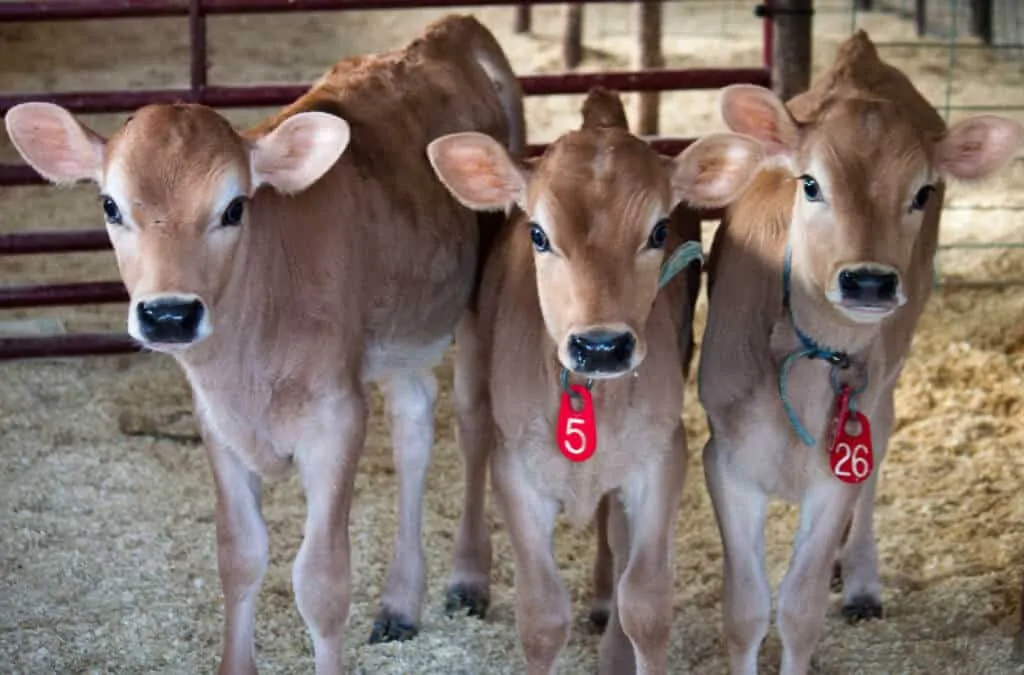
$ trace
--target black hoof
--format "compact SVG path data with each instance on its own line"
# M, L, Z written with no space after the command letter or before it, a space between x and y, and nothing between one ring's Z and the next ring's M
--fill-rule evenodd
M842 569L841 565L838 561L834 563L830 585L831 592L836 593L840 593L843 587L842 574Z
M863 621L883 618L883 609L881 603L868 595L862 595L854 598L849 604L845 604L842 608L842 613L849 623L855 623Z
M605 608L593 608L589 615L589 620L592 628L595 633L602 634L605 630L609 621L609 610Z
M409 641L418 634L418 627L385 609L380 612L374 622L372 631L369 640L369 644L375 644L399 641Z
M457 585L448 589L445 596L445 614L451 616L464 610L468 610L468 616L484 619L489 607L489 597L485 591L464 585Z

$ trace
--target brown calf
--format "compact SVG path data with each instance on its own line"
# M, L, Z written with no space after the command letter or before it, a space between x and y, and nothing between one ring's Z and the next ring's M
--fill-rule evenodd
M708 267L709 312L699 371L699 395L709 417L712 435L704 451L706 480L722 536L724 551L724 619L732 673L756 674L758 649L769 627L771 592L764 566L764 519L772 495L799 503L801 516L791 563L779 590L777 622L783 645L782 675L805 674L823 628L833 562L840 553L844 613L852 618L881 616L881 598L872 524L875 489L893 422L893 392L919 317L929 296L946 179L976 180L992 175L1014 155L1024 132L1019 124L993 116L975 116L949 127L902 73L882 61L862 30L842 45L830 70L786 106L768 91L751 85L725 88L722 111L729 128L758 137L779 160L777 167L768 165L728 211L714 242ZM832 423L840 415L854 419L858 410L870 425ZM841 534L851 521L849 539L841 549Z
M226 607L221 672L253 672L256 598L267 567L267 534L259 508L261 478L277 477L295 463L307 494L308 517L293 576L297 604L312 636L318 674L343 671L343 640L351 596L348 520L356 467L365 440L367 382L379 382L386 391L399 484L399 525L394 554L371 641L411 638L419 622L426 572L420 532L424 480L433 443L434 365L439 362L469 302L478 265L477 215L455 202L433 174L423 149L441 134L470 130L487 133L519 152L523 143L521 91L507 60L491 34L473 18L452 16L435 23L405 49L340 62L298 101L253 129L239 135L214 111L197 105L153 105L139 110L109 139L101 138L59 107L38 102L11 109L6 124L16 147L33 166L54 183L95 180L123 279L130 293L129 332L147 348L172 354L187 375L215 477L218 559ZM464 371L473 336L459 355L456 391L460 438L466 457L466 507L457 541L449 600L482 614L488 599L490 544L483 513L487 450Z
M686 468L685 434L680 417L684 383L679 340L690 331L685 279L677 278L658 291L665 257L684 243L668 218L681 201L712 208L726 203L746 185L764 155L757 141L729 133L705 138L671 161L628 132L619 97L596 89L584 105L583 128L560 137L539 160L518 164L492 139L473 133L453 134L430 143L429 155L440 178L465 205L482 210L518 207L499 236L486 265L480 295L481 370L489 374L489 398L498 439L491 463L496 499L509 531L515 555L516 623L530 673L551 673L570 633L571 606L553 559L551 536L560 506L577 527L589 521L602 497L609 494L607 532L614 561L614 585L610 622L601 644L601 673L664 673L672 610L671 533ZM589 381L587 386L571 383L578 377Z

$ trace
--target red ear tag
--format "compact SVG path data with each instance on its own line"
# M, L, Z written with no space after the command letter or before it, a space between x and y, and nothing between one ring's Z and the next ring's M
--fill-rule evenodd
M564 456L574 462L584 462L593 455L597 446L597 438L591 394L586 387L579 385L569 385L570 390L575 393L578 409L574 408L572 398L569 393L563 390L561 400L556 438L558 446Z
M833 474L841 481L850 484L859 484L868 478L873 470L873 452L868 418L858 411L851 411L849 406L850 390L849 385L844 385L838 397L836 415L834 422L834 436L830 453L830 463Z

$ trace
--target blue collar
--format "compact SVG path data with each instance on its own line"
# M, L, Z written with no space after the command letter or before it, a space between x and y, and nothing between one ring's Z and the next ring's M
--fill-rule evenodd
M811 359L819 359L827 361L834 367L845 370L850 364L850 359L846 352L835 350L822 346L801 330L797 324L794 317L791 304L791 248L787 242L783 268L783 304L790 324L803 346L801 356Z
M800 341L802 348L793 351L784 359L779 373L778 388L787 417L793 430L806 446L813 447L816 442L798 418L788 396L787 387L788 374L796 360L803 358L824 360L831 365L831 379L833 388L838 392L840 387L838 371L848 369L851 365L851 359L847 353L822 346L801 330L795 321L791 304L791 248L787 242L783 268L783 303L789 323ZM851 394L850 401L851 409L853 405L853 396L861 392L867 384L867 376L865 371L863 386Z

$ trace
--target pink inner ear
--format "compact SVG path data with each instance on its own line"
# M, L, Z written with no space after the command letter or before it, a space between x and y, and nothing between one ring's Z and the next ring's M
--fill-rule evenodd
M982 179L1001 169L1012 157L1017 150L1021 140L1021 128L1008 120L986 119L976 119L965 123L962 127L953 129L952 133L940 145L940 159L943 169L955 177L966 180Z
M788 150L788 143L779 124L778 116L780 112L771 103L753 95L745 95L732 98L729 103L726 121L729 127L735 132L749 135L761 142L770 154L777 154Z

